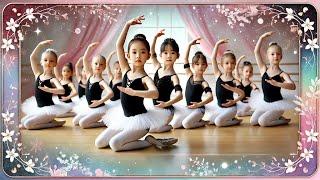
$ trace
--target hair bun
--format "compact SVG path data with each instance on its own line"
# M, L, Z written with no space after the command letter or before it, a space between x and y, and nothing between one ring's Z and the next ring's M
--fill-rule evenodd
M50 52L57 54L57 51L53 49L49 48L44 51L45 53Z
M248 65L252 65L252 63L248 61L244 61L243 64L244 66Z
M233 53L233 51L229 49L228 49L222 54Z
M275 42L270 42L269 45L269 47L275 45L279 45Z
M195 57L197 55L202 55L204 54L200 51L198 51L195 53Z
M136 34L134 37L134 39L146 39L146 36L143 34Z

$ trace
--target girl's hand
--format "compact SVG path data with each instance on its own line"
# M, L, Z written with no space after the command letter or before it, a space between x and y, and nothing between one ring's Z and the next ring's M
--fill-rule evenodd
M48 92L50 88L46 86L41 87L43 86L38 86L39 89L43 91Z
M247 57L244 55L243 55L239 57L238 62L239 64L241 61L242 60Z
M88 49L92 49L98 46L99 44L99 42L96 42L92 43L88 45Z
M200 44L200 42L199 42L201 39L201 37L199 37L189 42L189 45L193 45Z
M189 102L192 104L188 106L187 107L191 109L195 109L200 107L200 103L196 102Z
M57 62L59 63L61 60L62 59L68 54L66 53L62 53L64 54L59 55Z
M122 92L131 96L135 96L135 90L133 90L133 89L128 87L126 88L121 86L117 86L118 89Z
M51 45L53 42L53 40L47 40L40 42L39 45Z
M280 87L279 86L279 82L276 81L272 79L268 80L267 78L265 81L274 86Z
M156 105L155 106L155 107L162 108L164 108L168 106L166 102L160 101L158 101L156 102L160 104Z
M229 107L235 104L237 102L234 100L227 100L227 102L222 104L222 106L227 107Z
M165 34L164 32L165 30L166 29L162 29L154 36L158 38L159 37Z
M62 96L60 100L61 101L63 101L64 102L69 100L70 99L65 96Z
M261 38L265 38L270 36L275 33L272 31L269 32L267 32L262 35L261 34Z
M127 24L130 25L142 24L142 20L145 20L144 15L140 15L142 16L139 16L128 21Z
M218 45L225 44L223 43L228 43L229 39L222 39L217 42L215 43Z
M103 104L99 101L101 100L92 100L91 102L93 103L89 105L90 108L94 108L100 105L101 104Z

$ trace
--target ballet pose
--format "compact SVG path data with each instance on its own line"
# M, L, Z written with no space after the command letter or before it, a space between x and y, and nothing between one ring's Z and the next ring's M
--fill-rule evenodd
M78 84L78 94L79 98L80 98L84 97L85 93L86 85L87 80L88 80L86 76L86 73L83 67L83 57L80 57L75 66L75 71L76 77Z
M110 100L112 101L116 101L120 99L120 92L118 88L118 86L121 86L122 84L122 73L120 68L119 61L114 62L113 65L114 72L111 71L110 65L110 61L112 57L116 52L117 51L112 51L107 58L106 65L107 63L106 70L109 80L109 87L112 88L114 95Z
M99 55L94 56L90 65L89 60L89 54L91 54L93 50L100 44L96 42L89 45L84 55L83 60L84 69L86 73L86 77L88 77L86 89L86 93L85 93L87 102L79 105L74 109L76 112L78 114L74 117L73 122L74 125L78 125L83 128L92 128L104 126L104 122L100 121L102 117L105 113L107 109L105 102L112 97L113 97L113 93L111 89L104 80L101 73L105 70L106 66L106 60L103 56ZM105 95L102 97L102 91L106 91Z
M124 47L124 43L129 29L131 25L141 24L141 21L145 19L142 15L127 22L118 39L116 44L117 54L121 71L123 75L123 80L122 87L118 87L120 91L120 96L122 108L112 108L110 113L115 115L102 118L108 127L108 128L101 133L95 140L95 145L99 148L110 146L113 151L122 151L140 149L146 148L155 145L160 148L167 146L176 142L178 140L172 139L175 141L161 141L149 135L143 140L138 140L143 137L148 133L149 129L160 127L165 125L165 121L164 116L154 116L155 114L151 110L147 111L143 103L144 98L158 99L158 91L150 77L149 78L144 70L144 65L150 57L150 46L144 35L140 34L137 35L129 42L127 58L132 62L132 69L130 66L125 56Z
M166 121L166 125L162 126L157 129L150 129L150 132L165 132L171 130L173 126L169 125L169 124L173 117L175 109L173 105L174 104L179 101L183 99L182 93L182 89L179 82L179 79L174 69L174 64L178 57L179 59L179 47L175 40L171 38L165 39L160 48L160 57L163 64L163 68L158 60L155 51L155 47L157 38L164 35L164 29L161 29L156 35L153 40L151 48L151 59L155 69L157 70L154 76L154 82L159 92L159 96L157 99L153 99L153 109L162 113L166 113L167 115ZM171 99L170 97L173 90L175 90L175 96Z
M72 80L73 74L73 67L71 62L64 64L61 71L63 72L61 74L57 66L54 67L54 72L55 76L63 87L65 91L66 92L62 95L58 95L58 99L56 98L53 99L55 104L60 104L64 106L64 108L68 109L68 112L65 114L57 116L60 117L68 117L76 115L72 112L70 112L74 106L76 104L71 99L77 95L77 92ZM58 57L58 66L61 61L62 58L66 56L66 53L62 54Z
M35 95L25 100L22 104L22 110L25 115L21 120L22 124L20 126L21 128L32 129L39 129L57 127L62 126L66 121L58 121L54 120L54 118L69 111L60 104L54 104L52 97L53 94L59 95L63 95L65 91L59 82L54 76L53 71L54 68L57 64L57 55L55 50L51 49L47 49L42 53L40 58L40 53L43 49L45 47L52 44L53 40L46 40L39 43L33 51L30 56L30 60L32 71L35 77Z
M257 42L254 52L261 76L262 76L262 81L261 79L263 93L254 93L249 101L250 104L255 110L249 122L253 125L268 126L275 126L289 123L291 119L287 119L282 116L285 110L293 109L296 105L291 101L295 98L293 95L281 93L281 89L295 90L296 86L288 74L281 70L280 65L282 58L282 48L276 43L270 43L267 50L267 58L270 64L268 68L262 58L260 51L261 45L265 38L271 36L274 32L267 32L262 35Z
M241 124L241 120L235 118L237 112L237 108L236 103L244 98L244 91L236 87L240 85L240 82L234 78L232 73L235 68L236 62L236 58L234 54L230 51L226 51L221 58L221 65L223 69L223 73L219 70L217 62L217 55L218 49L220 45L228 42L227 38L222 40L220 40L215 44L212 55L212 61L213 73L216 79L216 93L217 101L214 105L214 108L209 107L208 110L212 114L209 119L210 120L210 124L214 124L219 127L230 126ZM238 96L235 100L233 96L235 92Z
M171 124L173 128L178 128L182 127L187 129L196 128L200 127L205 126L206 122L202 119L204 115L205 111L205 105L213 100L212 91L208 83L204 79L203 75L208 66L206 58L202 52L196 52L192 60L192 68L194 69L194 73L190 70L189 57L190 48L194 45L199 44L198 41L202 38L197 38L188 44L184 60L184 68L188 79L186 87L185 95L187 107L183 107L178 109L179 110L175 115L173 119L170 124ZM207 97L202 101L202 94L205 93Z
M252 78L253 74L253 67L251 63L252 62L246 61L243 62L242 73L242 79L239 71L239 65L241 62L245 57L246 56L241 56L237 61L235 69L235 77L239 82L240 80L240 84L239 88L243 90L245 94L245 96L241 101L237 102L237 116L240 117L244 116L248 116L252 115L253 112L248 102L251 95L252 90L258 90L257 86L249 79Z

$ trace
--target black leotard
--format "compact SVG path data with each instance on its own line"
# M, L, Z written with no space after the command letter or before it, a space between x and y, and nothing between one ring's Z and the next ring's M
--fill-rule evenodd
M65 91L66 92L62 95L58 95L58 98L61 99L63 95L64 97L65 95L65 97L70 95L71 91L72 91L70 87L69 88L68 84L64 84L66 85L62 85ZM69 103L73 101L70 99L66 101L64 101L62 102Z
M49 93L42 90L37 87L41 86L39 87L43 87L45 86L49 88L53 88L52 83L51 85L50 80L53 78L47 79L43 81L40 80L40 75L39 75L36 80L35 85L35 96L38 107L42 107L47 106L54 105L54 103L52 99L52 93Z
M272 77L270 77L268 76L267 71L263 74L262 79L262 88L264 96L264 100L267 102L274 102L280 100L284 99L283 98L281 94L281 88L279 87L274 86L268 83L266 80L267 78L268 80L272 79L278 82L283 82L283 80L280 76L280 75L282 72L282 70L279 74Z
M98 82L90 83L90 80L91 76L88 80L86 88L86 98L89 106L90 105L91 105L93 100L100 100L101 98L101 97L103 90L100 86L100 84L99 84L102 80ZM98 106L93 108L95 108L100 107L106 105L103 103Z
M227 100L233 100L233 91L231 91L223 87L222 84L228 84L230 86L235 87L233 80L229 81L224 81L221 79L221 75L220 75L217 80L216 83L216 95L218 103L219 106L225 108L225 107L221 105L228 102ZM231 106L231 107L236 105L235 104Z
M121 86L122 84L122 82L119 82L114 85L113 84L112 80L113 81L112 79L109 84L109 86L112 90L114 94L114 96L109 100L114 101L121 99L120 98L120 92L118 88L117 87L117 86Z
M201 102L202 100L201 98L204 91L202 84L203 81L193 81L193 74L188 80L187 82L185 94L186 101L188 106L191 105L191 102ZM200 107L198 108L204 108L204 106Z
M80 79L78 86L78 95L80 99L84 94L85 96L85 89L87 88L84 88L80 85L84 85Z

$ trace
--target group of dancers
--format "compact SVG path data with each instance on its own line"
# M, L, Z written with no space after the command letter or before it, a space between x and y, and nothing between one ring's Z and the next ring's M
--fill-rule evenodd
M115 151L121 151L141 149L153 146L162 149L168 147L177 142L176 138L158 139L148 133L165 132L178 128L192 129L212 124L220 127L238 125L242 122L236 117L251 116L250 123L254 125L269 126L288 124L290 120L283 117L284 111L295 107L291 97L281 93L281 88L292 90L296 88L294 83L288 74L282 71L279 65L282 59L282 49L277 43L270 43L267 50L268 67L264 62L260 52L261 46L266 37L271 36L273 32L267 32L259 38L254 51L255 56L262 79L262 91L251 80L253 73L253 65L247 61L241 62L246 57L242 56L237 60L233 52L229 50L223 53L220 61L221 71L218 66L217 56L220 45L227 43L227 39L220 40L215 44L211 58L214 76L216 80L215 97L209 84L204 78L204 73L208 67L207 58L202 52L196 52L192 58L192 63L189 62L189 52L193 46L200 43L201 38L194 39L188 45L184 57L184 69L188 79L185 89L185 96L186 104L176 103L183 99L182 87L174 68L175 61L180 57L179 47L174 39L168 38L161 44L159 57L155 52L155 45L158 38L164 34L164 30L159 31L154 37L151 47L143 34L138 34L128 43L127 54L124 49L124 44L130 27L142 23L144 16L140 16L127 21L116 43L116 51L111 52L107 58L101 55L96 55L90 60L91 55L99 44L98 42L93 43L88 46L84 54L75 65L75 73L78 84L78 91L73 83L73 67L71 63L64 64L61 71L56 66L66 54L57 55L56 50L48 49L42 52L45 47L53 43L52 39L43 41L38 44L30 56L31 67L35 77L35 96L28 99L22 104L22 110L25 115L21 121L21 128L30 129L39 129L63 126L66 121L55 121L56 117L74 116L73 125L83 128L107 127L95 140L95 146L99 148L109 147ZM144 69L145 62L150 59L155 69L154 78L149 77ZM110 68L110 61L116 52L118 59ZM106 70L109 82L104 81L103 71ZM151 103L144 103L145 98L152 99ZM240 72L239 70L240 64L244 64Z

